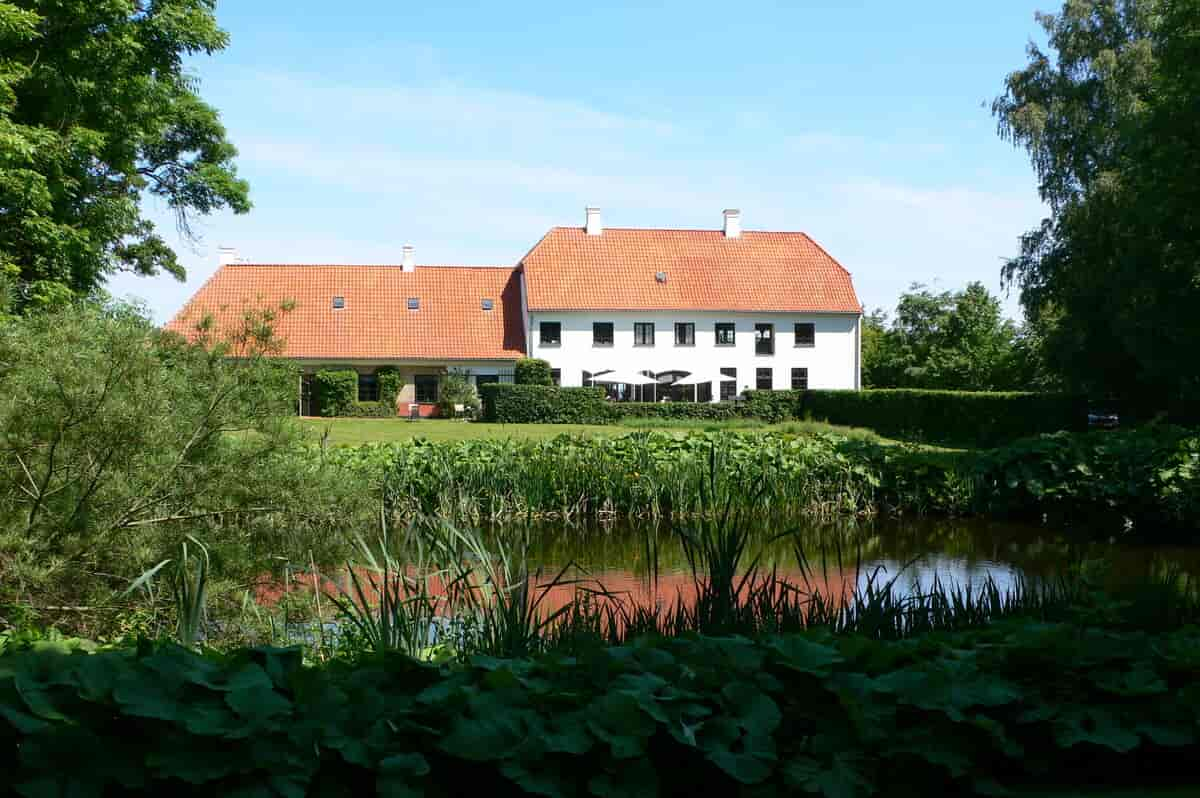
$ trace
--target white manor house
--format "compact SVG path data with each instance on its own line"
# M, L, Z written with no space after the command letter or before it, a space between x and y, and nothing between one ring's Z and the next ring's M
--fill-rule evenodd
M511 381L515 360L527 356L549 361L556 381L563 386L605 385L615 400L727 401L747 389L859 389L862 311L849 272L805 233L742 230L740 211L726 209L720 230L604 228L598 208L588 208L584 227L554 227L514 266L417 265L407 245L400 265L286 265L245 263L224 249L220 267L167 326L189 336L197 319L209 315L219 324L233 324L247 308L291 303L293 309L279 319L277 333L285 343L281 355L299 362L305 375L329 368L357 370L361 402L379 398L375 371L384 366L399 368L405 386L397 402L405 416L410 405L424 415L432 415L441 375L457 371L477 383Z

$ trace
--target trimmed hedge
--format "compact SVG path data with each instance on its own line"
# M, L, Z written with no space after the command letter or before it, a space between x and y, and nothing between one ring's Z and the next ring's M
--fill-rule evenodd
M548 386L553 385L552 369L548 361L535 358L521 358L514 365L514 382L519 385L533 385Z
M386 402L381 400L377 402L356 402L342 413L343 417L360 418L395 418L397 414L394 402Z
M378 369L376 373L378 378L380 403L392 408L392 415L395 415L396 398L403 389L404 383L402 376L397 368L388 366Z
M334 417L350 415L357 401L358 393L358 373L353 370L321 370L314 375L313 386L320 415L324 417Z
M499 423L601 424L611 423L617 418L612 403L606 402L604 389L579 387L567 388L543 385L528 385L495 383L482 386L481 391L484 421Z
M618 416L632 418L691 419L721 421L745 418L750 415L748 408L728 402L715 403L667 402L652 403L648 402L622 402L615 405Z
M825 795L830 796L1002 794L1004 788L1127 784L1140 788L1189 783L1200 751L1200 634L1193 628L1158 634L1025 621L1000 623L981 630L888 642L815 633L763 637L643 639L628 645L522 660L477 657L467 666L441 669L396 656L306 669L299 650L262 648L208 657L171 645L85 653L52 643L0 657L0 793L30 795L476 795L484 784L489 794L563 796Z
M809 418L845 426L866 427L882 435L949 445L980 447L996 446L1024 437L1061 431L1082 431L1086 426L1087 403L1084 398L1070 395L1009 392L969 392L899 389L855 391L812 390L808 391L750 391L747 395L750 414L770 422Z

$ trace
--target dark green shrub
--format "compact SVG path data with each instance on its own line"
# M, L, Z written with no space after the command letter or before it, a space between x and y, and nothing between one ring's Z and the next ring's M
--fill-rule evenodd
M498 423L608 424L617 418L612 403L605 401L605 391L600 388L562 388L554 386L538 385L491 384L482 386L483 420Z
M522 358L516 362L514 370L514 382L519 385L533 385L548 386L553 385L552 371L549 363L543 359L531 358Z
M633 418L681 419L690 419L720 421L749 417L749 407L738 406L730 402L712 403L677 402L621 402L614 405L618 417Z
M360 418L393 418L397 415L394 403L381 401L375 402L356 402L342 413L343 417Z
M645 638L625 646L529 659L480 658L467 666L441 669L398 657L306 668L298 649L259 648L212 658L170 645L86 654L50 643L0 658L0 771L15 794L98 795L244 794L333 795L470 795L484 784L499 795L994 795L1036 784L1043 790L1133 780L1138 790L1195 780L1193 765L1200 753L1200 635L1192 628L1157 634L1018 620L971 631L891 642L816 633L766 636L756 641L737 637Z
M353 370L321 370L314 375L313 387L320 415L326 417L350 416L358 397L358 373Z
M398 369L389 366L378 369L376 373L378 378L379 388L379 403L392 407L394 411L396 400L404 385L404 381Z
M469 382L466 377L456 374L448 374L442 380L439 387L438 404L439 414L444 418L454 417L456 413L455 405L463 405L464 412L472 416L480 409L480 400L476 387Z
M1081 432L1086 423L1086 400L1071 395L1007 392L971 392L901 389L882 389L857 391L752 391L747 394L751 415L773 422L794 418L810 418L844 426L866 427L882 435L945 445L973 447L997 446L1023 437L1064 430Z

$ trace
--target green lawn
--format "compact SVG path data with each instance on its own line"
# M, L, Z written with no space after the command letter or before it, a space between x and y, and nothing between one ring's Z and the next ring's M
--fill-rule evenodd
M402 419L306 419L300 421L318 440L328 429L330 445L354 446L367 443L399 441L417 437L438 441L446 441L485 438L509 438L537 439L550 438L565 433L593 435L615 435L627 433L630 429L622 426L530 424L494 424L435 419L414 421Z
M778 431L794 434L810 432L831 431L854 437L880 439L873 433L867 430L809 422L791 422L778 425L769 425L753 420L722 422L690 421L667 421L656 419L627 419L623 423L611 425L497 424L448 420L366 419L321 419L305 418L300 422L318 440L328 429L330 446L353 446L375 442L389 442L418 437L439 441L490 438L546 439L565 433L588 435L622 435L639 430L650 429L682 435L689 432L722 429L734 429L746 431Z

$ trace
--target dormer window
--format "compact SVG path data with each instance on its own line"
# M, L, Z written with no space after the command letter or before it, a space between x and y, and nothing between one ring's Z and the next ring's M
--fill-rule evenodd
M420 302L419 298L408 298L407 303L407 308L412 311L419 310L420 306Z
M494 300L487 298L481 299L481 309L484 311L489 311L493 310L494 304Z
M332 300L332 309L343 309L345 306L345 298L342 296L334 296Z

